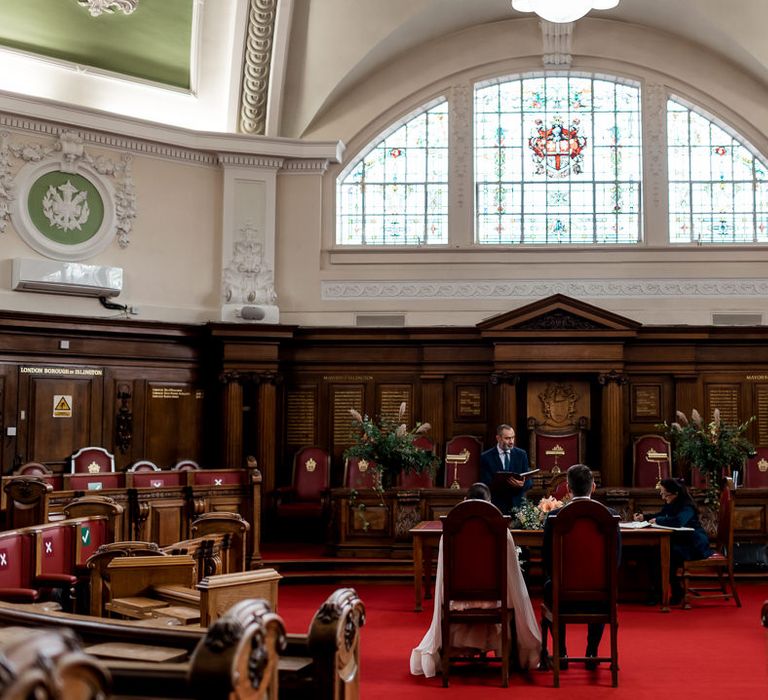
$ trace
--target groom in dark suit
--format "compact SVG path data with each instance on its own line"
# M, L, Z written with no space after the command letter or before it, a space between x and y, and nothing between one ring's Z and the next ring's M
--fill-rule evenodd
M529 470L528 456L525 451L515 446L515 432L513 428L505 423L497 427L496 435L497 445L481 453L480 480L491 487L492 501L503 513L508 514L512 508L518 508L522 504L526 491L532 487L532 479L519 476ZM499 477L493 478L497 472L507 472L508 476L502 479L503 485L499 485Z

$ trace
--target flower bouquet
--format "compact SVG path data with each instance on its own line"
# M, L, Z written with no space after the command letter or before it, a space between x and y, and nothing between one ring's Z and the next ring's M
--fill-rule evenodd
M350 408L350 412L356 432L355 443L344 452L345 458L354 457L367 460L380 475L379 483L382 489L394 485L398 475L403 472L408 473L412 472L421 473L428 471L433 477L439 460L433 452L424 449L416 444L417 438L429 431L431 427L429 423L418 423L409 431L403 420L407 409L404 401L399 408L397 419L382 417L377 421Z
M522 506L512 511L518 522L521 529L534 530L542 528L545 519L550 511L563 507L565 505L565 501L556 500L552 495L541 499L537 505L526 499L523 502Z

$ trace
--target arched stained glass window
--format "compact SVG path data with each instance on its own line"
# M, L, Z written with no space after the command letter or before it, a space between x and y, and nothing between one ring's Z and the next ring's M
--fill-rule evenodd
M755 149L727 132L711 118L671 98L667 104L668 172L669 186L669 240L673 243L768 243L768 169L765 162L754 155Z
M365 152L363 156L343 172L337 181L337 243L343 245L417 245L446 244L448 240L448 116L447 103L443 100L410 118Z
M476 241L480 244L635 244L641 240L641 182L642 178L640 96L639 84L592 76L550 75L481 83L475 88L475 151Z

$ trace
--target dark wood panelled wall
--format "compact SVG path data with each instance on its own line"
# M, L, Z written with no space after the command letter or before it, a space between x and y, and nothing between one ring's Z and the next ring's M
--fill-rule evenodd
M0 383L3 439L2 472L9 475L20 462L41 461L61 472L70 453L84 445L101 445L115 453L118 469L146 457L165 469L181 458L191 458L208 467L231 468L244 466L247 454L256 457L263 476L263 493L291 479L292 454L301 446L312 444L327 448L332 456L334 486L342 484L344 449L351 441L350 407L372 415L394 412L406 401L408 425L427 420L433 426L430 436L442 457L445 441L458 434L474 435L492 445L495 425L505 421L517 427L519 446L528 447L527 418L541 414L541 397L554 386L566 387L563 399L575 417L587 419L586 462L601 471L603 487L631 485L633 437L655 431L654 424L695 408L708 417L716 407L729 422L757 415L749 436L756 445L768 445L768 327L649 327L558 294L470 327L382 329L324 328L213 323L188 325L121 320L95 320L4 312L0 314Z

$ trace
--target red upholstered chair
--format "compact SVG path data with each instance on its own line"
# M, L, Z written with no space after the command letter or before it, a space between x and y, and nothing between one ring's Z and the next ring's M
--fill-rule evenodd
M734 557L733 553L734 517L735 511L731 480L727 479L720 491L718 522L714 553L707 559L688 561L683 562L684 609L690 609L692 601L704 599L734 599L738 608L742 606L736 589L733 571Z
M671 443L662 436L654 434L647 434L635 438L633 445L633 486L649 488L655 487L658 482L671 476Z
M764 447L756 448L756 454L746 459L744 470L744 486L750 488L768 488L768 448Z
M173 471L190 471L199 470L200 468L198 463L190 459L182 459L175 464L172 468Z
M356 489L371 489L375 487L378 475L374 463L364 459L355 457L350 457L345 460L345 471L343 484L345 488Z
M155 463L148 460L138 460L125 471L130 473L145 472L158 472L162 470L158 467Z
M85 518L98 517L104 520L104 536L98 538L100 544L122 540L124 508L112 498L96 494L87 494L74 499L63 506L63 511L67 520L79 520ZM101 532L103 526L99 525L98 530L90 540L95 542L95 535Z
M151 488L174 487L186 486L188 482L186 473L179 471L160 470L156 472L152 471L126 472L126 486L130 488Z
M613 687L618 686L617 603L619 517L598 502L587 498L572 502L549 518L552 529L551 572L551 604L542 603L542 655L546 652L546 629L551 630L553 638L553 667L555 687L559 687L560 655L560 625L597 623L610 625L610 657L594 657L593 661L610 661ZM588 657L569 657L568 660L586 661Z
M554 497L557 500L562 501L568 494L567 474L563 472L552 477L546 490L546 495Z
M114 456L105 449L101 447L90 446L82 448L72 455L70 459L71 467L71 473L76 474L98 474L108 472L114 472Z
M16 475L37 476L47 476L52 474L52 471L44 464L37 462L28 462L20 466L15 473Z
M330 457L321 447L304 447L295 454L293 462L292 481L290 486L279 487L274 493L274 513L278 520L289 519L293 521L316 521L324 519L327 511L327 492L330 485Z
M482 443L477 437L469 435L459 435L446 442L445 455L445 466L443 486L464 489L468 488L473 483L479 481L480 469L480 457L482 450Z
M456 624L499 624L501 632L501 657L483 657L501 662L503 687L508 687L509 671L514 635L514 609L507 606L507 537L510 517L503 515L492 503L476 500L467 500L456 505L447 515L443 516L443 593L441 609L441 664L443 687L448 687L451 657L454 651L451 645L451 627Z
M125 482L124 473L120 472L104 472L106 473L84 474L64 474L64 486L65 490L91 491L99 491L107 489L116 489L124 487Z
M0 600L15 603L27 603L36 602L39 598L39 593L34 587L32 582L34 567L34 544L32 532L12 530L5 532L0 532Z
M434 477L432 473L428 471L424 471L420 473L412 472L400 472L397 477L396 487L402 489L426 489L434 487Z
M6 497L6 528L15 529L41 524L48 521L48 504L49 496L53 489L52 485L48 483L40 477L30 476L20 476L12 479L3 486Z
M34 530L35 542L35 574L32 585L40 591L43 598L52 599L56 590L61 590L60 603L65 610L73 611L76 598L76 586L78 578L74 571L75 553L75 527L71 522L61 521Z
M529 460L531 469L537 468L544 472L558 473L565 470L573 464L584 463L585 455L587 424L586 418L581 417L576 425L561 431L552 429L538 424L535 418L528 418L529 444Z

